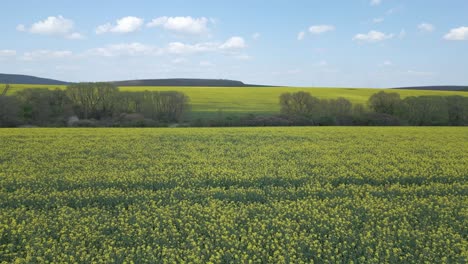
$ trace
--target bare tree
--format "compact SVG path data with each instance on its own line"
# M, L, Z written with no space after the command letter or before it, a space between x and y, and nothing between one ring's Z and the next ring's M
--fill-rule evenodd
M68 96L74 104L77 107L83 118L87 119L91 117L98 118L112 114L112 110L113 111L116 104L116 100L118 89L113 84L109 83L79 83L68 86L66 91Z

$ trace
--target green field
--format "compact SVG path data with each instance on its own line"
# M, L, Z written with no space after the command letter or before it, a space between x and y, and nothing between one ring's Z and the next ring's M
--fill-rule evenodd
M466 263L468 256L468 151L468 132L467 128L355 127L289 128L80 129L0 129L0 262L31 263L163 263L313 263Z
M309 91L314 96L324 99L329 99L341 97L347 98L353 103L360 103L365 104L371 95L382 90L380 89L354 88L303 88L281 87L248 87L244 88L222 87L122 87L122 91L142 91L146 90L155 91L179 91L184 93L190 97L193 113L193 117L216 117L220 111L224 116L231 115L241 115L250 113L263 114L274 114L279 112L279 95L286 92ZM396 92L400 93L402 97L428 95L437 95L441 96L456 95L468 96L468 92L403 90L391 90L391 92ZM24 88L39 87L48 87L41 85L32 86L30 85L12 85L9 95ZM64 89L65 86L50 86L54 88Z

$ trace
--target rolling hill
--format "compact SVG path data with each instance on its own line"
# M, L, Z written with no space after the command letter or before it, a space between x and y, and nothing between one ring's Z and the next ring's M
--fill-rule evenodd
M0 73L0 83L7 84L27 84L48 85L65 85L69 83L67 82L51 79L38 77L26 75L12 74L6 74Z
M240 81L220 79L185 79L180 78L176 79L153 79L135 80L117 81L111 82L118 86L163 86L192 87L253 87L264 86L262 85L258 85L246 84Z
M392 89L411 90L425 90L444 91L468 91L468 86L419 86L417 87L406 87L394 88Z

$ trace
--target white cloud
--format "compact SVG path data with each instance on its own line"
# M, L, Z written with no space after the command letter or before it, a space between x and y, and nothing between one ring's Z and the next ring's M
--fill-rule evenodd
M314 25L309 27L309 32L313 34L320 34L331 31L335 30L335 27L332 25Z
M127 16L117 20L115 24L115 25L108 23L98 26L95 30L96 34L101 34L110 32L115 33L129 33L134 32L140 29L144 22L144 20L138 17L131 16Z
M54 50L35 50L37 51L25 52L21 58L21 60L29 61L40 60L57 59L68 58L74 55L71 51L63 50L56 51Z
M419 24L417 28L422 32L430 32L434 31L434 26L432 24L426 23L422 23L420 24Z
M9 57L16 56L16 51L14 50L4 49L6 50L0 50L0 57Z
M301 41L302 40L305 38L305 33L306 32L302 31L298 33L297 40Z
M60 35L64 35L70 33L73 28L73 21L65 18L62 16L54 17L56 16L51 16L46 19L42 21L37 22L32 25L29 30L32 33L41 34Z
M223 43L211 42L205 42L193 44L187 44L180 42L173 42L169 43L165 51L170 54L189 54L207 52L228 52L232 54L232 55L241 56L236 52L247 47L243 38L239 37L232 37Z
M112 25L109 23L105 24L99 26L95 29L95 33L98 34L102 34L108 32L110 32L112 28Z
M28 32L34 34L46 35L57 36L61 36L70 39L81 39L85 37L78 32L74 32L74 22L71 20L64 17L60 15L58 16L50 16L43 20L32 24L29 28L22 24L17 25L16 30L23 32Z
M151 22L147 23L147 27L161 27L167 30L181 33L198 34L202 34L208 32L208 23L210 20L204 17L198 18L192 18L191 16L183 17L169 17L163 16L165 17L154 18Z
M129 56L157 55L163 54L163 50L155 46L147 45L137 42L132 43L128 43L116 44L109 45L105 47L91 49L85 52L85 55L99 56L106 57Z
M247 47L243 38L242 37L234 36L236 37L232 37L218 47L221 49L227 50L242 49Z
M378 23L382 23L385 19L382 17L378 17L380 18L375 18L373 19L373 23L378 24Z
M95 48L86 51L81 55L88 56L116 57L118 56L147 56L170 55L185 55L210 52L219 52L233 56L238 59L246 59L245 55L240 54L239 51L247 47L243 38L239 37L232 37L223 43L217 42L205 42L192 44L188 44L180 42L171 42L165 47L158 47L156 46L143 44L138 42L130 43L113 44L108 46ZM185 62L185 59L178 57L171 62L175 64Z
M460 28L455 28L450 30L450 32L445 35L444 38L444 39L449 40L468 40L468 27L458 27Z
M169 43L166 49L167 53L174 54L185 54L206 52L223 51L229 52L236 51L243 49L247 47L243 38L239 37L232 37L223 43L210 42L206 42L193 44L187 44L180 42L173 42ZM235 55L239 55L234 53Z
M218 44L210 42L201 43L193 44L187 44L180 42L170 42L167 47L166 51L171 54L183 54L198 53L202 52L215 51L219 46Z
M371 6L376 6L381 4L382 2L382 0L371 0L370 3Z
M365 34L358 34L354 36L353 40L364 42L372 42L370 43L378 42L393 38L395 36L392 34L387 34L377 31L372 30Z

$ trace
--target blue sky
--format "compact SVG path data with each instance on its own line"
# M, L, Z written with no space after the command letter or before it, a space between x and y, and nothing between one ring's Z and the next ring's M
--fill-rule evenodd
M203 78L234 79L250 83L297 86L359 87L386 87L424 85L468 85L468 0L328 0L305 0L287 1L283 0L191 1L131 1L3 0L0 28L2 35L0 43L0 72L26 74L71 81L101 81L150 78Z

